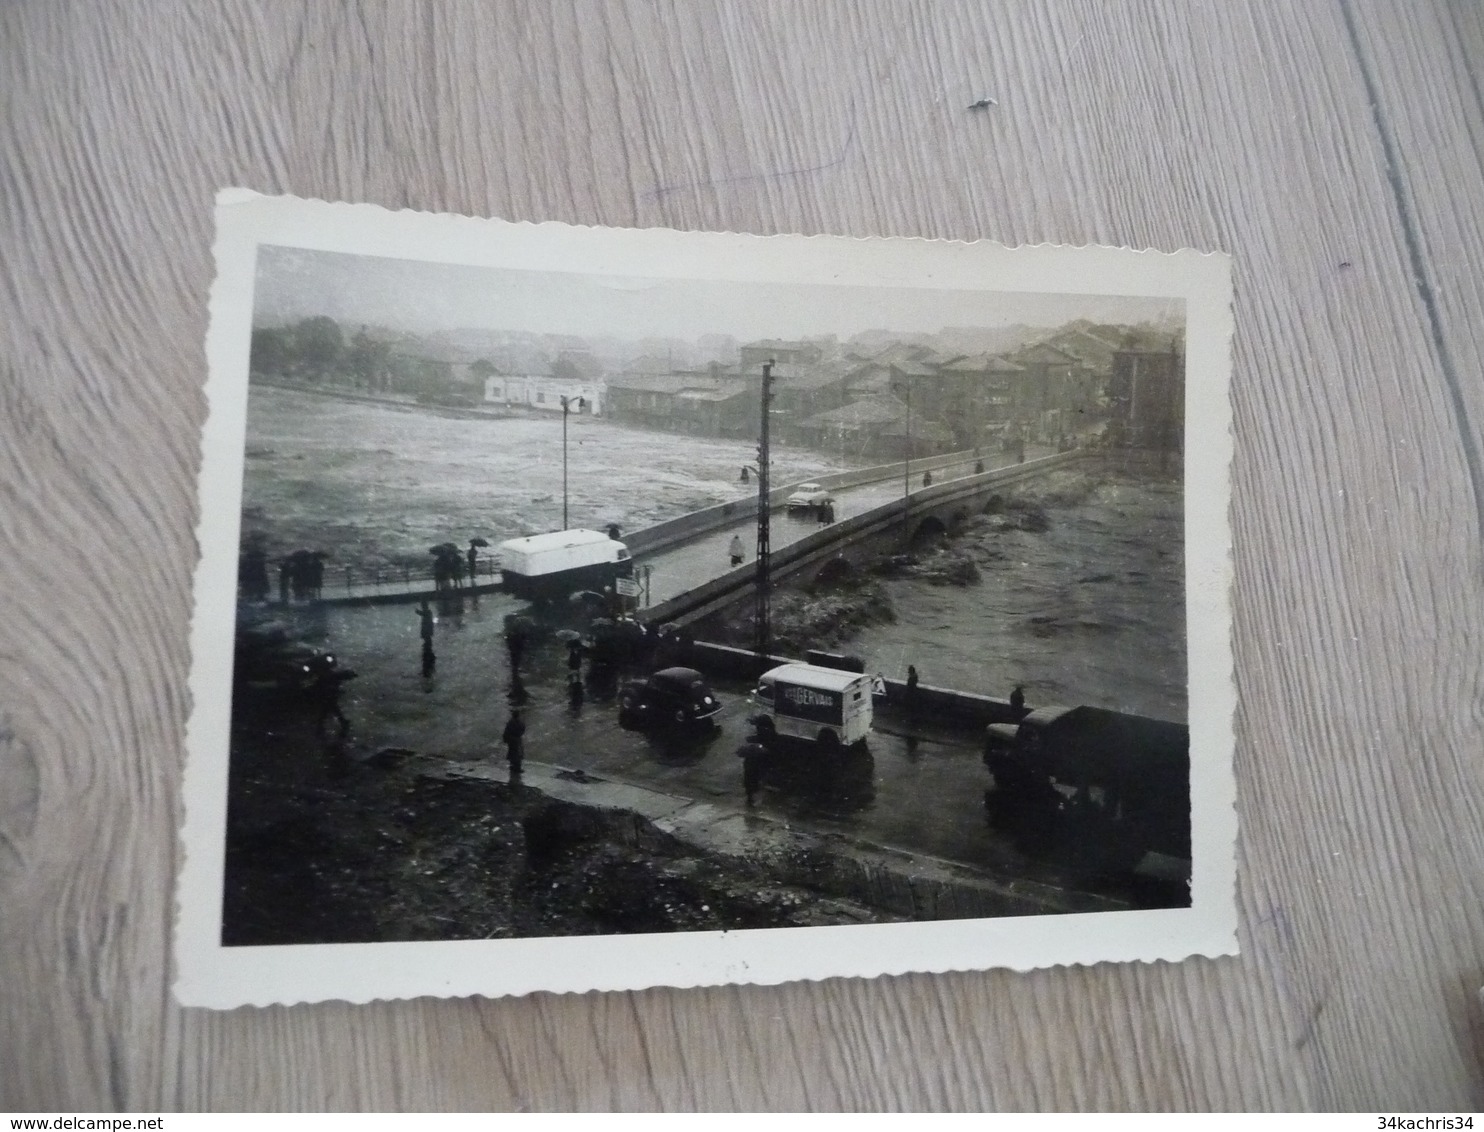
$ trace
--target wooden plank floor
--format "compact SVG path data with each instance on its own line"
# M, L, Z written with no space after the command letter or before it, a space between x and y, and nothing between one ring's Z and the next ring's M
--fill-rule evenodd
M1484 296L1484 9L1452 0L1181 3L1176 0L587 2L94 4L38 1L0 7L0 627L0 1109L545 1108L1345 1108L1436 1111L1484 1108L1484 757L1480 741L1484 634L1484 389L1479 325ZM224 185L421 209L596 224L1227 249L1236 256L1234 538L1242 956L1227 960L626 994L187 1012L171 1003L168 954L183 748L213 194Z

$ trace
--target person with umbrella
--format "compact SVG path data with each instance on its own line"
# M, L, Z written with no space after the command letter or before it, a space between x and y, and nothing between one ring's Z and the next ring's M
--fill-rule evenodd
M324 562L330 553L323 551L314 551L309 553L304 565L306 590L309 597L316 601L321 599L324 579Z
M455 576L462 572L463 565L459 548L453 544L445 542L429 548L429 553L434 557L433 572L435 591L444 592L453 587Z
M520 668L529 629L533 626L529 619L517 614L508 614L504 621L504 634L509 654L511 671L515 674Z
M337 668L330 664L321 663L318 667L313 679L306 691L309 700L314 710L316 735L323 737L326 723L333 717L339 723L338 737L344 739L350 729L350 721L343 711L340 700L343 684L357 676L354 670Z
M743 760L743 783L746 805L750 808L756 805L756 797L761 788L764 774L772 755L771 744L777 739L772 720L765 716L758 716L748 720L754 729L735 753Z
M271 588L269 581L267 567L267 555L258 538L252 538L239 558L239 585L245 599L252 602L266 602Z
M469 545L466 556L470 589L476 588L478 549L490 546L488 541L481 537L477 537L469 539Z

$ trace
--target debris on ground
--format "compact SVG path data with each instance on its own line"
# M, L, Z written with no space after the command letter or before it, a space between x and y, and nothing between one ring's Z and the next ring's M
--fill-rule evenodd
M228 833L223 943L233 945L475 939L802 926L880 921L884 914L810 885L798 869L782 883L769 862L733 859L687 845L635 812L556 801L538 790L481 779L432 777L410 759L398 767L373 769L367 759L332 784L259 780L235 792Z

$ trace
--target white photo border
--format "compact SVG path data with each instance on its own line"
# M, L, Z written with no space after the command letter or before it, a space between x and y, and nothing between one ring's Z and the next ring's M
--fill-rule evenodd
M315 1001L621 990L1007 968L1224 956L1237 952L1235 889L1234 683L1231 638L1230 472L1231 262L1225 254L1183 250L1170 253L1101 247L1021 246L906 239L684 232L522 223L261 195L233 188L217 195L215 265L207 343L209 416L204 428L190 686L195 705L188 725L183 863L178 888L175 995L183 1005L215 1008ZM1189 908L830 927L469 941L241 946L221 945L236 580L256 255L260 245L509 268L662 279L705 279L1179 298L1186 309L1185 569L1191 771L1192 902Z

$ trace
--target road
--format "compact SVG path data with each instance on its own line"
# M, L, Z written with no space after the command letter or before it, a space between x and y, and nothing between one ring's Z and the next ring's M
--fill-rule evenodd
M750 516L672 547L636 558L637 565L651 567L649 602L654 605L680 595L727 572L730 568L728 549L733 535L741 536L748 564L754 561L756 548L756 516ZM903 497L903 482L901 476L835 491L837 520L846 519ZM770 533L771 547L775 551L800 540L819 529L813 513L789 514L784 508L773 511ZM932 472L934 485L976 474L976 460L970 459ZM1015 464L1002 454L984 456L985 471ZM1026 461L1055 453L1054 448L1027 445ZM914 493L923 487L922 473L912 473L909 482Z
M457 765L485 759L504 772L499 735L508 714L509 665L502 634L504 615L524 606L503 594L446 606L435 627L436 670L430 679L420 677L419 620L410 606L326 607L301 612L303 635L318 637L359 675L347 687L343 707L352 721L351 746L360 758L388 748L402 748ZM920 728L915 735L889 718L880 719L864 750L830 766L810 757L807 749L770 775L760 800L759 816L811 831L956 862L993 874L1076 888L1059 870L1028 861L988 827L981 800L989 782L975 735ZM743 806L741 764L734 754L746 731L746 686L720 681L715 687L724 704L719 728L705 738L648 736L619 729L614 702L590 699L577 711L569 706L565 692L565 649L549 635L529 648L521 669L528 692L527 759L737 810ZM315 738L310 718L241 699L234 707L233 770L270 758L272 775L312 773Z

